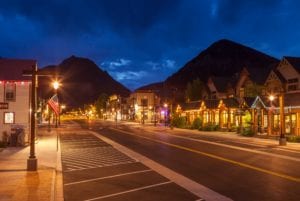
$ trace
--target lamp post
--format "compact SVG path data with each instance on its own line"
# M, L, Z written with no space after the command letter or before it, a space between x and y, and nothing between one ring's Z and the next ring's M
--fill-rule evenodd
M280 132L279 145L284 146L286 145L286 140L284 132L285 132L284 119L284 94L281 92L279 96L279 100L280 112Z
M167 112L168 104L166 103L164 104L165 112L165 118L164 116L165 122L165 126L167 126Z
M272 124L273 126L272 122L272 118L273 110L272 112L273 108L273 100L276 98L272 95L270 95L269 98L270 102L269 117L268 133L269 134L273 133L272 132Z
M60 85L60 84L56 79L52 84L55 91L55 93L58 97L57 91ZM58 115L56 115L56 121L55 126L57 129L58 125L58 121L60 125L60 110L59 101L58 104L58 108L59 112L58 110Z
M44 74L38 71L37 65L36 64L32 66L32 70L24 70L23 72L23 76L31 76L32 81L31 86L31 104L30 123L30 154L28 159L27 160L27 170L30 171L37 171L37 159L35 155L35 147L36 127L36 113L37 93L37 85L38 77L40 76L51 77L54 75L48 74Z
M286 140L284 132L285 128L284 123L284 94L282 91L279 95L279 102L280 118L280 128L279 145L281 146L285 146L286 144ZM270 94L269 99L271 102L271 107L273 106L272 103L272 102L275 98L272 94L271 96Z
M31 89L32 87L31 94L31 112L30 117L31 121L30 132L30 155L28 159L27 160L27 170L30 171L36 171L37 169L37 159L35 155L35 144L36 128L35 130L36 122L36 94L37 76L38 71L37 69L37 65L34 65L32 68L32 82Z

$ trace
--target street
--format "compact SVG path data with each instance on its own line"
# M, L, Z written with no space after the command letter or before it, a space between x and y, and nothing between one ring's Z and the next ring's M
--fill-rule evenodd
M60 137L62 152L62 161L64 192L64 197L66 201L87 200L164 200L203 200L196 196L154 171L150 169L135 159L131 158L120 152L110 145L96 137L87 130L83 130L79 128L63 128L60 133Z
M95 131L100 135L110 139L178 173L200 184L213 191L233 200L299 200L300 184L300 150L295 150L283 149L273 144L266 142L262 139L261 143L253 142L250 138L246 139L235 139L214 135L208 136L195 134L188 130L184 131L175 129L171 130L168 128L157 128L132 124L120 123L116 125L114 122L94 121L87 123L81 122L82 126L87 129ZM118 161L109 162L137 168L134 164L138 164L139 168L130 171L141 171L143 181L134 176L133 181L144 182L150 182L146 185L152 186L155 179L155 184L159 183L166 187L170 185L168 180L146 168L141 164L136 162L122 154L113 152L110 146L101 141L97 142L100 145L94 145L96 140L93 140L91 136L82 137L73 131L73 135L81 142L85 140L94 144L89 149L94 149L95 153L100 153L105 158L109 158L109 154L107 155L102 153L111 153L111 155L116 156ZM90 175L99 174L97 170L93 170L92 173L86 173L84 168L92 168L99 165L98 159L90 164L79 164L79 162L69 165L65 162L68 158L68 139L67 135L61 135L62 151L62 159L64 171L65 195L66 200L74 200L68 199L68 191L74 191L78 193L71 194L75 197L83 193L66 184L79 180L73 178L87 179ZM180 187L176 186L180 191L170 190L170 196L178 193L188 200L198 200L190 194ZM95 180L93 184L84 184L80 183L80 189L84 190L84 195L93 194L93 188ZM72 152L69 154L77 156L84 154L83 158L89 159L88 154ZM112 193L116 193L117 189L110 189ZM75 172L79 169L83 169L80 174ZM147 192L153 196L160 192L152 193ZM128 188L140 188L135 185ZM175 200L169 198L158 200ZM102 166L97 168L105 168L105 165L101 164ZM147 196L147 200L155 200ZM151 182L144 178L151 178ZM185 200L177 196L178 200ZM104 146L107 151L103 151ZM109 168L111 172L114 168ZM116 185L119 181L114 181ZM144 193L141 191L136 191L139 193ZM94 146L99 148L91 148ZM103 177L99 175L95 177Z

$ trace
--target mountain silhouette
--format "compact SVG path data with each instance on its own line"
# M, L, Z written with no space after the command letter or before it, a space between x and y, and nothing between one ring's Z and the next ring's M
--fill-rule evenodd
M130 92L127 88L120 83L113 79L107 72L102 70L92 61L86 58L82 58L74 56L72 56L64 60L63 62L56 66L55 65L47 66L41 69L40 68L41 74L48 74L55 75L52 77L58 77L58 79L61 83L61 86L58 90L58 94L61 102L67 105L68 108L75 108L82 107L86 104L92 103L98 98L100 94L104 93L108 95L117 94L124 96L128 96ZM51 83L53 78L45 77L41 76L39 79L39 95L44 98L48 98L55 93L53 87L52 89Z
M220 76L229 77L238 76L239 72L245 67L253 69L257 69L258 74L262 70L268 68L273 64L279 62L279 60L256 50L237 43L226 39L223 39L216 42L211 45L197 56L189 61L180 69L175 73L166 79L162 84L158 85L164 87L163 91L176 89L176 96L184 96L184 91L188 83L198 78L200 78L205 84L210 76ZM153 85L157 90L157 85L151 84L140 88L145 89L152 89Z

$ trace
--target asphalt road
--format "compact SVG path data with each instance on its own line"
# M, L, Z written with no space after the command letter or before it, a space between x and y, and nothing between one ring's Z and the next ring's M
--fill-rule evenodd
M65 124L60 130L60 139L62 155L63 182L64 186L64 197L66 201L93 200L104 200L108 201L125 200L131 201L136 200L155 201L159 200L166 201L170 200L187 201L203 200L189 192L138 161L126 155L92 134L87 130L81 129L71 124Z
M99 122L89 123L88 127L96 131L100 134L129 148L189 178L194 181L203 185L217 192L234 200L249 201L258 200L275 201L277 200L300 201L300 161L299 152L295 151L284 151L270 145L256 144L251 143L220 139L216 137L204 137L198 136L180 135L180 133L167 130L157 131L152 131L151 129L120 125L117 126L109 122L103 123Z

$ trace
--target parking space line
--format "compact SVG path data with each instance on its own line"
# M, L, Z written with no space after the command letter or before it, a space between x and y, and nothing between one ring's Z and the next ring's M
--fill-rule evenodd
M123 176L129 175L142 173L146 172L150 172L154 170L148 169L145 170L143 170L130 172L119 174L103 177L96 178L92 179L84 180L76 182L70 182L72 183L63 184L66 186L78 184L85 183L89 182L94 181L102 180L112 178Z
M102 167L106 167L120 165L124 164L137 163L136 161L131 161L133 162L129 161L131 162L126 161L126 162L115 163L111 163L107 165L100 165L89 168L82 168L71 170L64 171L64 172L68 172L77 171L91 169Z
M91 201L98 200L106 198L120 195L133 192L146 189L155 187L164 185L172 183L171 181L167 181L169 182L164 182L156 184L146 186L138 188L133 189L126 191L124 191L117 193L107 195L94 198L85 200L86 201Z

